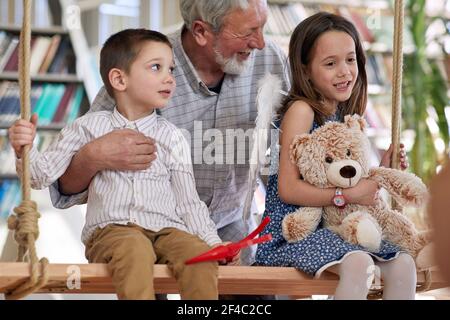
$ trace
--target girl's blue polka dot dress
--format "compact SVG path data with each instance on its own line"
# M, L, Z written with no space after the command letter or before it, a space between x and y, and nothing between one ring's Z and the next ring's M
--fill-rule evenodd
M294 267L316 277L320 276L321 272L330 266L341 262L344 257L354 252L361 251L367 252L380 261L384 261L394 259L401 249L383 240L379 253L374 253L368 252L365 248L346 242L336 234L327 229L320 227L314 232L306 238L296 243L288 243L284 238L282 234L282 220L288 214L293 212L300 207L284 203L280 198L278 194L278 174L279 152L278 137L274 137L272 141L271 154L271 163L268 182L265 206L265 211L262 218L269 216L271 220L261 235L271 233L274 240L259 245L257 249L256 258L256 264L264 266L271 266ZM318 126L315 122L311 131L315 130ZM337 119L334 117L328 121Z

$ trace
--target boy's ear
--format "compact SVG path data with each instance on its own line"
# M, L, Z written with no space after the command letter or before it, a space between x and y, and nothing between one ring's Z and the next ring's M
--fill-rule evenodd
M208 24L200 20L195 20L192 24L192 29L191 27L193 37L199 46L204 46L207 44L208 40L208 34L206 33L210 33Z
M120 91L124 91L127 87L127 83L125 75L123 71L117 68L114 68L109 71L108 77L109 75L109 81L111 85L115 90Z

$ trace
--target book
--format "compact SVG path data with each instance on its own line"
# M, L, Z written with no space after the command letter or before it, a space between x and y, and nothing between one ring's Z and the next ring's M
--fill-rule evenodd
M42 114L44 109L45 109L46 103L49 98L49 96L51 92L51 84L43 84L43 87L42 92L37 101L34 107L34 109L32 109L32 113L36 113L38 116L40 118ZM40 123L39 121L38 125Z
M38 36L35 41L37 41L36 42L31 51L30 66L30 75L34 75L38 74L40 68L50 47L52 41L50 37Z
M20 196L20 187L18 182L16 181L5 180L3 181L7 183L5 192L3 198L2 202L0 204L0 216L4 218L8 217L12 211L14 207L18 204L16 196L18 192Z
M6 219L8 217L9 213L9 205L6 201L10 201L9 191L13 182L10 180L0 180L0 218Z
M6 65L5 64L4 71L14 72L18 72L19 66L19 44L18 44L15 49ZM32 49L36 39L35 38L31 38L30 41L30 45L31 49Z
M54 56L54 58L47 70L48 73L56 73L60 74L65 73L69 73L69 70L72 70L73 68L68 66L69 63L72 63L70 57L74 52L70 53L72 50L69 37L63 37L57 50ZM74 73L76 72L71 72Z
M18 83L10 81L4 81L6 88L2 85L2 89L3 93L0 97L0 121L6 123L10 123L16 119L19 112L15 111L20 108L20 93Z
M39 119L41 125L47 125L51 123L53 118L55 114L60 101L64 93L65 89L65 84L49 84L49 91L46 97L47 99L42 103L46 106L40 110L40 115Z
M65 89L64 95L63 96L60 101L56 111L55 115L52 120L53 123L59 123L63 122L67 109L76 89L77 86L74 84L69 84Z
M0 60L0 71L4 71L4 69L6 65L10 59L19 43L19 38L17 37L13 37L9 43L9 44L4 53L1 57Z
M78 85L69 108L68 108L66 116L66 123L72 123L78 116L83 98L84 96L84 90L82 86Z
M11 40L11 36L7 33L4 31L0 31L0 59L1 59Z
M52 62L54 58L58 48L61 41L61 36L59 35L55 35L51 38L51 42L47 52L43 61L39 68L38 73L46 73Z

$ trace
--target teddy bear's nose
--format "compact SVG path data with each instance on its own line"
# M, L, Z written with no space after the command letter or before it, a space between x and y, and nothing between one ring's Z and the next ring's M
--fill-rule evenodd
M340 175L344 178L353 178L356 174L356 169L352 166L345 166L340 169Z

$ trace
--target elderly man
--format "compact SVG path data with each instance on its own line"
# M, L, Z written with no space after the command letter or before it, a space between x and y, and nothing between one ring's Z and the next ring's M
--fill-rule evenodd
M168 106L161 110L161 115L189 134L196 187L201 198L207 205L223 241L235 241L241 239L256 227L251 215L248 221L243 221L242 207L249 188L247 181L249 168L248 159L239 159L239 154L245 146L235 145L236 135L254 127L257 112L255 103L258 82L268 71L282 78L285 91L289 85L285 56L275 44L264 40L263 29L267 19L267 4L265 0L180 0L180 7L184 22L182 29L169 36L174 52L176 66L174 72L177 88ZM157 155L155 141L135 131L125 128L106 135L88 144L76 154L66 172L51 189L52 200L56 207L64 208L85 201L90 180L99 170L141 170L149 167ZM91 111L113 110L113 102L103 87L92 105ZM255 247L241 253L241 263L249 266L253 263ZM125 216L121 220L131 219Z

